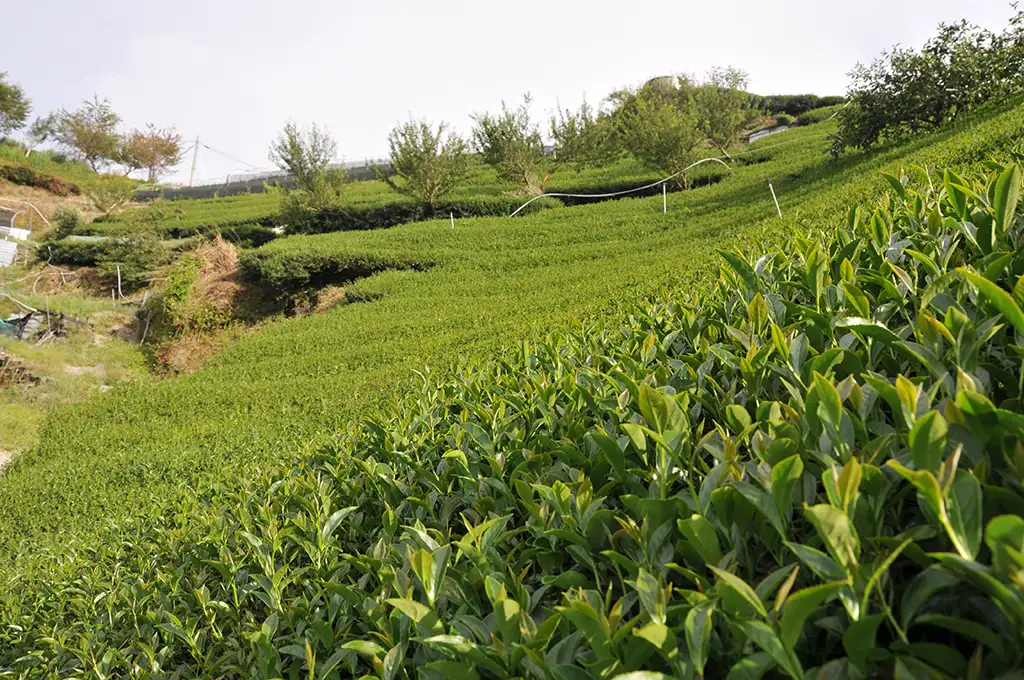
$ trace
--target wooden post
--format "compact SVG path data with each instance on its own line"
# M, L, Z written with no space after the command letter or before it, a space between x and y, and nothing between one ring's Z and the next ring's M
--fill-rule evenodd
M453 212L450 212L451 226L454 231L455 226L454 223L454 217Z
M667 191L666 184L664 183L662 184L663 192L663 214L667 214Z

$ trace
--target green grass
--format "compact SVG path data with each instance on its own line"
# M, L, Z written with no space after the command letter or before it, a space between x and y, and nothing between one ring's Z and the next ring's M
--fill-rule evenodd
M428 259L435 265L427 271L388 271L356 283L353 290L379 301L341 307L322 315L276 322L218 355L201 371L175 380L127 386L56 413L44 423L40 445L0 478L0 544L8 570L20 543L27 541L18 569L25 570L58 530L66 538L95 536L102 531L100 520L152 515L170 500L194 497L193 487L260 465L291 461L297 445L338 431L402 391L416 369L447 366L460 357L488 355L539 328L557 326L607 309L610 302L709 274L715 249L812 228L839 215L851 203L886 187L876 170L895 169L912 162L931 165L973 162L1024 130L1020 109L1013 109L979 123L952 128L906 145L826 163L824 141L809 127L775 135L770 144L800 140L770 149L768 162L745 166L719 184L669 196L669 215L661 215L661 198L618 201L542 213L518 219L498 218L459 221L454 230L443 220L372 232L352 232L283 239L262 248L262 256L287 260L298 253L331 259L365 251L376 256ZM763 180L772 176L785 217L778 219Z

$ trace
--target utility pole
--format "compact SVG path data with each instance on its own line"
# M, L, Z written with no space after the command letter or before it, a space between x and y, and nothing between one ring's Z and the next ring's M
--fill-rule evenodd
M189 186L191 187L193 184L196 166L199 147L200 142L199 140L199 136L197 135L194 146L193 159L191 167Z

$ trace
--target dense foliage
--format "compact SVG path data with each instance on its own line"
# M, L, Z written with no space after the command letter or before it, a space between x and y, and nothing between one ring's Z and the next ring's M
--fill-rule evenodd
M814 109L842 104L846 98L839 96L820 96L812 94L805 94L801 95L770 95L766 96L752 95L752 102L754 106L768 114L779 114L783 113L795 117Z
M749 94L745 91L749 78L745 72L735 68L718 67L709 71L701 85L694 90L694 102L698 116L698 123L706 138L728 157L729 149L738 143L741 130L748 121L751 110Z
M7 82L7 73L0 72L0 137L5 136L11 132L24 126L31 111L31 103L25 94L23 88L16 84Z
M0 162L0 178L15 184L43 189L57 196L81 195L81 190L79 186L65 181L54 175L36 170L30 166L22 163L12 163Z
M881 140L896 139L930 130L997 97L1011 96L1024 90L1024 12L1018 12L1002 32L996 34L963 21L951 25L941 24L937 35L929 40L921 50L896 47L869 65L859 65L852 72L848 95L851 106L840 115L840 129L834 140L833 153L837 154L848 148L867 149Z
M94 96L93 100L86 100L78 109L71 111L61 110L55 118L53 134L55 140L69 153L82 160L95 172L117 161L122 143L117 129L121 122L120 116L113 111L110 101Z
M550 133L554 143L555 158L559 164L570 164L578 167L595 167L610 164L621 152L619 141L616 137L613 117L592 108L585 100L577 111L559 108L556 115L550 119Z
M366 673L381 677L615 677L645 669L655 677L759 677L769 671L799 680L816 668L853 677L994 677L1020 667L1024 615L1020 576L1024 567L1021 366L1024 217L1019 211L1021 168L989 164L989 176L969 181L948 170L941 181L889 177L893 191L874 209L852 209L841 226L759 257L723 252L727 265L705 294L655 300L601 323L531 343L499 363L460 371L461 378L426 382L393 416L370 419L355 434L306 457L295 469L215 492L186 523L150 523L87 554L93 568L8 601L0 662L16 672L330 678Z
M686 186L685 169L694 161L698 145L705 138L700 126L699 114L691 88L658 88L646 87L634 93L616 113L618 128L624 148L635 157L665 175L680 175L675 182L680 186Z

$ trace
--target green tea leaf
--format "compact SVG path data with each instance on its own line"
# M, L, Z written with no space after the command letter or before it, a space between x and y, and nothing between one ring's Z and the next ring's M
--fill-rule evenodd
M773 502L780 517L785 518L793 504L793 490L803 475L804 467L802 459L799 455L792 455L773 466L771 473L771 493Z
M754 293L761 291L761 286L758 276L742 256L735 253L724 251L718 251L721 256L725 259L732 269L737 272L746 285L749 292Z
M700 514L693 514L689 519L677 521L679 530L706 563L710 565L717 565L722 557L718 536L713 524Z
M823 604L835 597L841 588L848 584L844 582L822 584L806 588L791 594L785 601L780 624L780 637L784 645L789 649L793 650L802 631L806 619Z
M909 434L909 441L914 465L917 470L926 470L937 474L944 457L948 427L945 420L938 411L930 411L916 421Z
M980 483L970 471L958 470L948 494L946 505L950 525L957 536L957 543L966 549L965 558L975 559L982 541L982 492Z
M827 547L834 560L848 570L859 559L860 547L859 541L852 523L844 512L829 505L820 504L813 506L805 506L804 511L807 518L812 524Z
M765 623L761 621L746 621L740 623L740 627L755 644L771 656L774 661L780 666L795 680L803 680L804 676L802 667L797 659L788 651L774 631Z
M869 319L856 317L847 317L839 319L835 323L836 328L847 328L870 338L884 342L888 344L893 344L900 341L900 338L881 322Z
M958 578L938 565L932 565L916 575L904 593L900 605L900 624L905 630L913 619L919 608L931 599L932 595L940 590L954 586L959 582Z
M708 565L708 567L719 578L720 584L730 591L736 594L749 605L751 609L765 619L767 619L767 611L763 603L752 587L747 584L744 580L733 574L718 568L714 566Z
M862 672L866 672L868 661L872 653L876 648L876 637L878 628L884 617L883 613L866 616L850 624L843 635L843 645L851 662Z
M1024 334L1024 313L1014 300L1011 294L1007 292L994 283L979 275L959 267L958 272L976 286L981 294L1011 323L1018 333Z
M994 200L995 221L997 232L1000 236L1012 225L1020 197L1022 180L1020 165L1013 164L998 177L996 182Z
M639 596L641 604L651 621L656 624L663 625L667 622L665 609L666 605L664 591L657 578L641 567L638 573L634 586Z
M991 551L994 570L1008 577L1014 572L1024 574L1024 519L1016 515L1002 515L994 518L988 523L985 532L985 542Z
M685 624L687 647L691 663L699 675L703 674L708 657L710 639L712 630L711 618L714 611L714 603L709 601L695 606L689 611L685 620Z

